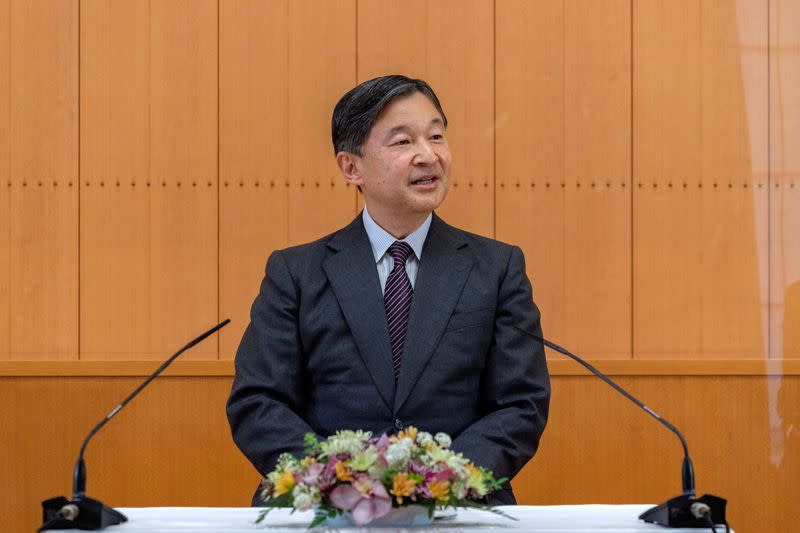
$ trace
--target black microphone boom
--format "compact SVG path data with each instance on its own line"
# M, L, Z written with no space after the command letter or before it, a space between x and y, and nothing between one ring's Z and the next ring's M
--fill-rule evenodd
M524 329L514 326L517 330L526 334L548 347L576 361L665 426L677 436L683 448L684 456L682 467L682 494L646 511L639 516L641 520L669 527L694 528L708 528L710 523L727 524L725 517L726 500L712 495L706 495L696 499L693 467L685 439L677 428L633 396L612 380L583 359L563 348L543 338Z
M96 530L128 521L126 516L102 503L86 496L86 469L83 456L90 439L144 388L159 375L180 355L229 323L231 319L226 319L190 342L169 358L94 427L83 442L75 466L73 476L73 497L72 502L61 496L43 501L43 524L39 531L58 529L69 529Z

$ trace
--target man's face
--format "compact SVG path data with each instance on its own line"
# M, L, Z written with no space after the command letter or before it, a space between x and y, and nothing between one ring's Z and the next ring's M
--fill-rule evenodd
M361 187L370 213L377 222L398 223L406 222L419 223L445 199L450 179L451 156L445 136L445 129L442 118L430 100L422 93L416 92L410 95L395 99L385 108L371 130L362 147L362 156L354 156L354 177L348 176L350 182Z

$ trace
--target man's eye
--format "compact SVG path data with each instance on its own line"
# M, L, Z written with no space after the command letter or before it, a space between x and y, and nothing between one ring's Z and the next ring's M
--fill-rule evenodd
M399 145L408 144L411 142L407 139L403 139L399 140L392 144Z
M444 139L444 136L441 134L435 134L431 136L432 141L433 140L440 140Z

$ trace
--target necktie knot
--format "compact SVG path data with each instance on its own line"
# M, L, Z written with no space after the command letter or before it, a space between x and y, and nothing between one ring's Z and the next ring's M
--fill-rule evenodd
M404 266L406 261L413 251L411 247L408 243L400 241L396 241L389 247L388 252L392 257L394 261L394 268L398 268L398 265Z

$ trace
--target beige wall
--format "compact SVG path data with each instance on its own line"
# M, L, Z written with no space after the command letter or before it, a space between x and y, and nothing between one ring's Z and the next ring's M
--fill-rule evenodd
M671 1L379 0L128 0L0 0L0 394L0 426L11 429L0 454L13 476L5 485L22 509L65 490L80 435L133 385L126 372L171 353L188 339L224 317L233 319L229 328L183 356L199 365L185 376L154 387L172 388L161 404L186 413L179 432L163 431L163 409L133 404L127 417L140 417L148 443L140 449L117 421L118 447L97 442L97 450L125 449L125 461L181 456L169 477L140 478L130 467L108 486L90 475L117 468L89 458L90 483L116 504L235 504L250 491L251 473L231 444L221 413L234 354L270 250L313 239L350 221L362 203L337 173L329 140L329 116L338 96L358 82L390 71L426 78L438 92L451 123L449 135L455 161L453 186L440 214L454 225L523 246L548 337L596 360L606 361L664 415L686 416L688 439L704 455L697 479L701 489L730 497L735 525L760 524L743 511L753 498L752 483L796 497L800 493L798 457L800 322L800 9L790 0ZM677 491L678 458L667 434L650 449L618 442L620 432L634 444L652 431L608 391L587 393L600 385L567 375L570 367L555 360L554 416L539 456L517 483L524 502L657 501ZM183 453L207 424L214 434L198 456ZM183 480L207 460L214 462L208 478L192 489ZM709 423L696 422L689 412L702 405L714 405ZM82 414L79 422L56 415L66 403ZM151 501L138 499L151 480L159 485ZM584 404L597 426L586 432ZM747 443L731 445L744 429ZM608 474L617 462L625 472Z

